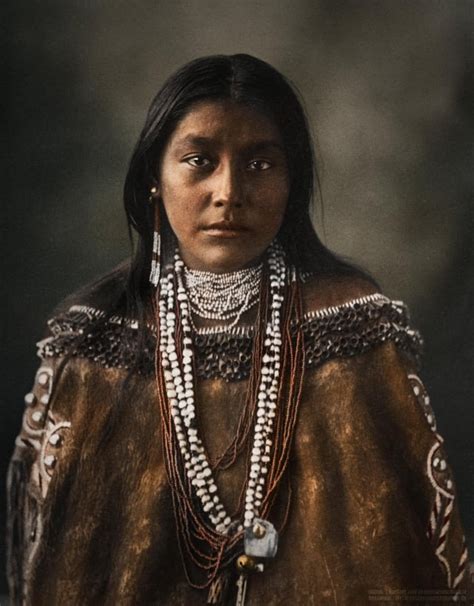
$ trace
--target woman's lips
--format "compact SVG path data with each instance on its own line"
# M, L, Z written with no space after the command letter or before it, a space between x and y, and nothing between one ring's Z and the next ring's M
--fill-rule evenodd
M239 237L248 230L243 226L237 224L231 223L224 222L212 224L204 228L205 233L211 237L222 238L226 238L230 239Z

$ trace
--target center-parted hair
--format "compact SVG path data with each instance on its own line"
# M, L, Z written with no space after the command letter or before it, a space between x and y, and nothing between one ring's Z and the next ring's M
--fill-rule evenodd
M115 402L100 443L109 440L114 423L119 422L121 407L129 405L134 383L135 370L140 369L147 350L147 325L151 304L149 279L154 227L154 210L149 201L150 189L157 181L161 156L170 136L181 119L198 101L230 99L257 109L273 119L280 132L286 152L290 179L289 199L278 238L291 262L302 271L319 275L351 275L368 277L363 271L341 259L322 244L313 227L311 216L314 183L317 176L314 164L311 137L304 111L294 88L278 71L263 61L245 54L229 56L218 55L197 59L185 65L167 80L151 103L145 124L133 153L124 186L124 202L133 249L131 263L124 264L65 300L59 309L68 309L71 304L85 304L95 306L104 311L104 317L93 324L97 330L106 329L108 318L118 314L137 319L137 340L131 368L124 379L122 386L113 396ZM173 236L168 222L163 216L161 231L168 244ZM61 373L70 357L66 355L57 373Z
M124 188L124 201L131 237L135 231L139 239L135 243L129 283L129 302L144 297L151 259L153 230L153 207L148 203L151 186L157 181L161 156L169 138L179 122L197 102L205 100L231 100L257 109L273 120L280 132L286 153L290 180L289 198L283 222L278 237L291 262L305 272L338 273L353 273L359 271L332 253L322 244L315 231L311 219L314 184L317 179L310 129L301 103L295 89L284 76L266 62L246 54L218 55L195 59L170 76L152 101L146 121L132 156ZM165 218L163 226L165 241L171 229Z

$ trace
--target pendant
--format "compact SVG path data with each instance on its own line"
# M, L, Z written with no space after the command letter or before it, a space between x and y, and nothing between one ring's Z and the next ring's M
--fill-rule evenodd
M247 591L248 577L249 573L258 572L263 572L264 568L263 563L257 561L253 558L271 558L275 556L277 552L278 542L278 534L275 528L271 522L256 517L251 527L246 528L244 536L244 554L239 557L236 562L237 568L240 573L236 584L237 586L236 606L245 606L245 600Z
M245 530L244 541L244 551L247 556L262 558L272 558L276 556L278 545L278 533L271 522L259 518L255 518L253 524Z

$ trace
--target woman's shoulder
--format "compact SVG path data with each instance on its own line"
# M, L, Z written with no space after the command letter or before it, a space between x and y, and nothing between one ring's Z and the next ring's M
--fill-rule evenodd
M312 274L303 276L302 298L303 302L303 314L302 327L310 353L314 349L315 364L322 360L335 356L354 356L382 344L390 342L408 354L419 365L423 344L421 336L411 325L409 311L406 305L401 301L391 299L384 294L376 282L360 273L356 272L352 274L324 275Z
M374 280L357 273L351 274L321 275L322 274L312 273L303 277L303 306L305 314L337 308L355 302L361 302L368 301L377 296L383 296L381 290Z
M37 343L37 352L40 359L83 358L106 367L131 368L138 359L137 349L141 347L145 353L154 350L151 335L144 331L142 342L137 337L138 321L127 313L127 287L129 263L124 262L111 271L65 298L53 311L48 318L44 338Z
M68 312L72 309L81 307L93 309L99 311L103 314L125 314L126 310L126 290L130 264L130 260L125 260L110 271L100 276L91 282L86 284L67 296L56 305L51 314L52 317L60 316Z

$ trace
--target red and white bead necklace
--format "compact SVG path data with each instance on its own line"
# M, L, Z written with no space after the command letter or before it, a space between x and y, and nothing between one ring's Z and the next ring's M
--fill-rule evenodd
M193 353L192 303L189 299L184 275L185 267L178 253L174 257L174 267L161 278L159 300L160 340L159 347L167 396L178 444L188 478L213 528L220 534L227 534L233 523L220 498L209 460L198 432L196 418L195 387L193 367ZM250 527L259 514L264 497L264 491L272 450L273 423L276 413L281 365L282 334L281 329L281 312L284 288L288 278L288 270L281 247L275 243L269 247L268 256L271 313L265 328L265 336L255 423L253 430L253 443L246 487L244 516L240 523L239 530ZM182 338L179 344L176 340L176 302L178 307L182 326Z

